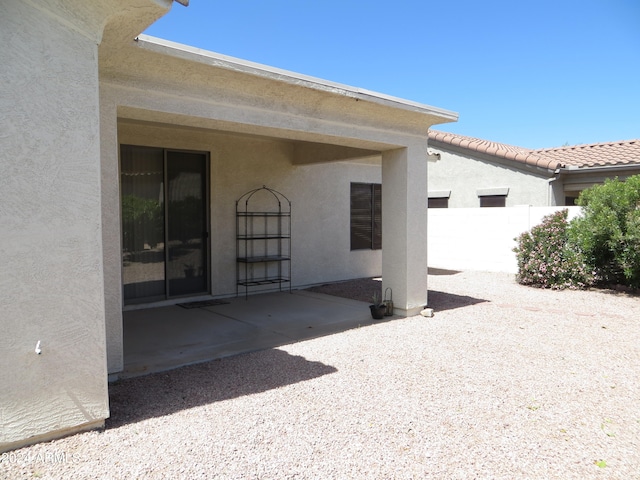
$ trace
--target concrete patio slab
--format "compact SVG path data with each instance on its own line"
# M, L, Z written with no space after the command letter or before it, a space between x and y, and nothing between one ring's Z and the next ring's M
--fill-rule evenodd
M118 378L127 378L170 369L186 365L279 346L372 324L368 303L307 291L295 291L291 293L281 292L225 299L230 303L199 308L187 309L177 306L169 306L128 311L124 311L124 371L118 374Z

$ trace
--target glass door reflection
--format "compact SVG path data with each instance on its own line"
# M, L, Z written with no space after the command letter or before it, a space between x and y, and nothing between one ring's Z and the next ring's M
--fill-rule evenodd
M162 299L165 295L164 184L164 154L163 149L123 146L121 150L121 178L123 273L124 295L125 303L133 303L140 299Z
M168 258L167 271L169 296L179 296L207 292L206 260L207 231L206 224L206 164L202 154L179 152L167 152L167 204Z
M209 289L207 265L208 259L208 159L206 154L165 150L156 148L122 145L121 150L121 180L123 291L125 304L150 302L172 297L207 293Z

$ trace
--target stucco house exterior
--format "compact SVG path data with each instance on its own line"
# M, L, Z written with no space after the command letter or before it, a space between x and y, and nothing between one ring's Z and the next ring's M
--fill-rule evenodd
M435 130L430 130L429 138L430 157L428 183L430 207L471 208L486 206L554 206L573 205L580 192L593 185L603 183L605 179L617 177L621 180L640 173L640 140L632 140L533 150Z
M0 271L0 357L0 451L85 429L100 427L109 415L108 379L123 369L123 309L132 304L137 308L205 296L222 297L236 294L236 200L248 191L265 185L284 194L292 203L291 285L295 288L337 280L382 274L384 287L393 287L395 314L414 315L427 303L426 271L427 131L432 125L456 121L457 113L284 71L139 34L172 7L172 0L7 0L0 16L0 146L0 252L4 263ZM381 185L382 231L382 245L352 248L352 185Z

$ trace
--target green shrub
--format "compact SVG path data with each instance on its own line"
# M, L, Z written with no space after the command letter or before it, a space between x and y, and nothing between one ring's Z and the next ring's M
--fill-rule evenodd
M518 245L513 249L517 256L518 268L517 280L520 284L544 288L561 289L568 288L572 289L585 288L593 284L593 278L582 254L569 241L567 216L569 211L565 209L544 217L541 224L532 228L530 232L525 232L515 239Z
M583 207L583 216L572 221L568 231L570 239L584 255L589 266L596 271L598 284L621 284L640 288L640 175L636 175L622 182L617 179L605 181L604 185L598 185L582 191L577 203Z

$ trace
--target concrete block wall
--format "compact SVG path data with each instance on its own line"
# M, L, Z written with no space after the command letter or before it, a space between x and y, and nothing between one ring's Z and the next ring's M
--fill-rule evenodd
M469 270L517 273L516 257L512 250L516 245L514 238L541 222L543 217L557 211L568 208L570 219L580 214L581 207L543 207L519 206L500 208L466 208L428 209L428 263L430 267L457 270Z

